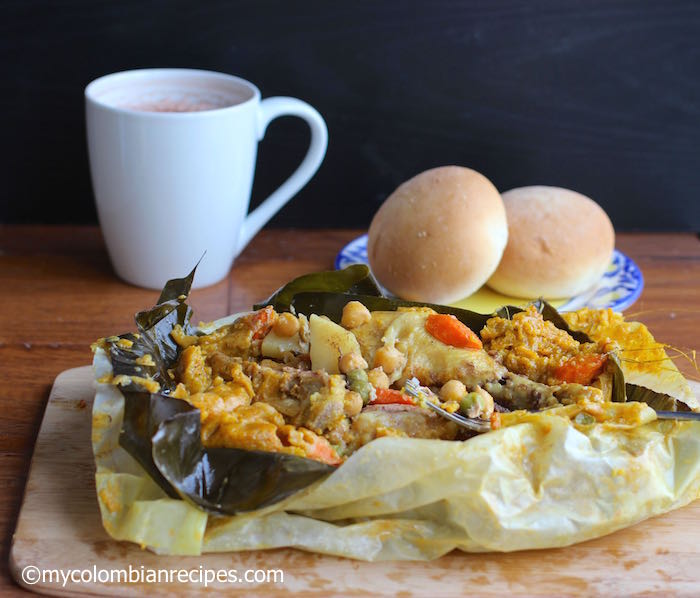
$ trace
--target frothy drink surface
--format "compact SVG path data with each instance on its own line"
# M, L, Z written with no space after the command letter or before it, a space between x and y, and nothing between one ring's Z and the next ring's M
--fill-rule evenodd
M221 94L209 92L184 91L168 89L169 90L151 90L141 93L125 94L114 103L119 107L131 110L149 112L174 113L197 112L218 109L240 103L244 98L228 94Z
M193 112L217 109L228 105L223 102L214 102L202 99L201 100L181 99L162 99L155 101L136 101L132 103L125 103L121 106L131 110L151 112Z

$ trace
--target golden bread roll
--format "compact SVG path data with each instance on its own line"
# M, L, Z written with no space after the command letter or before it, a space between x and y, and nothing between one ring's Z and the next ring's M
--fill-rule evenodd
M582 194L564 188L544 186L530 186L510 190L502 194L507 213L509 232L508 242L500 264L488 282L488 286L503 294L527 298L568 298L589 289L599 280L611 262L615 237L612 223L602 208L595 202Z
M500 194L491 182L480 173L464 167L446 166L425 171L400 185L386 200L374 217L369 230L368 257L371 268L380 283L397 296L411 300L438 303L450 303L468 296L483 285L498 265L506 245L508 233L506 214Z

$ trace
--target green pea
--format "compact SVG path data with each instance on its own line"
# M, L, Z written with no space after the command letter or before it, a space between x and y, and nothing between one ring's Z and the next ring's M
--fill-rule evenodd
M347 373L348 389L359 393L362 398L364 406L370 402L372 387L368 379L367 371L363 369L356 369Z
M596 423L596 419L591 415L585 412L580 412L575 416L574 420L577 424L582 425L592 425Z
M478 417L479 414L485 410L484 398L477 392L470 392L460 400L460 410L466 417ZM476 415L471 415L469 415L470 412L474 414L476 409Z

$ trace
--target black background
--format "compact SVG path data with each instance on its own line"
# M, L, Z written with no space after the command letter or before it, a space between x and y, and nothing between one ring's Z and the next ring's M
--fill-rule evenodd
M327 158L313 181L272 221L275 226L366 226L382 200L402 181L424 169L445 164L467 165L484 173L502 190L531 183L567 186L593 197L608 211L618 230L700 230L700 3L695 1L434 1L279 1L79 0L55 2L16 0L2 2L0 124L3 144L0 222L95 223L85 144L83 88L90 80L106 73L138 67L171 66L206 68L239 75L258 84L264 96L292 95L312 103L327 120L330 136ZM283 181L303 156L308 139L305 123L291 119L274 121L261 145L253 196L254 205Z

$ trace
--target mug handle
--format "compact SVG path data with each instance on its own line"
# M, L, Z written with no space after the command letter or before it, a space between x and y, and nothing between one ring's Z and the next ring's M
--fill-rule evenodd
M236 255L240 253L261 228L311 179L324 159L327 146L328 134L325 122L316 109L299 99L288 97L271 97L261 101L258 111L258 141L263 138L268 125L275 118L288 115L300 117L308 123L311 131L311 138L309 148L301 164L287 180L246 217L243 223L239 237Z

